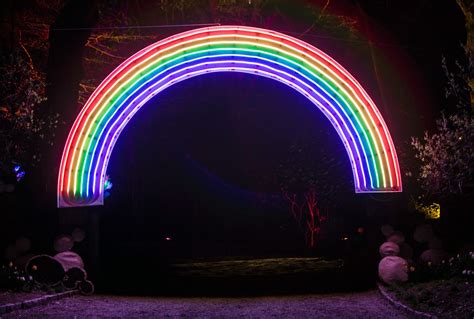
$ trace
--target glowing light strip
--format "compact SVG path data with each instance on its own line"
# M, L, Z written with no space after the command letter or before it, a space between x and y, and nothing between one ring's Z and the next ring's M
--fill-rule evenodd
M138 54L142 53L142 51L146 51L146 49L143 50L136 54L136 55L140 55ZM177 37L171 37L170 40L174 40L172 39ZM194 32L189 32L189 34L193 33ZM61 184L61 190L62 188L62 182ZM61 177L61 181L62 179L63 174ZM261 29L260 31L262 31ZM196 33L195 31L194 33Z
M111 117L107 121L98 135L101 136L105 128L108 127L108 122L120 108L124 104L125 100L116 109ZM187 60L175 65L175 67L180 65L185 64L202 59L202 57L193 59ZM355 139L354 138L348 127L346 122L339 116L343 124L348 132L351 139ZM298 73L303 77L312 83L316 87L318 86L314 81L310 79L298 71L293 72ZM139 88L135 89L133 92L128 94L129 96L134 94L149 82L141 84ZM259 56L258 60L263 60L277 64L279 64L283 67L285 65L260 57ZM344 113L345 117L349 118L347 114L340 104L336 100L335 104L336 103L340 106ZM339 115L336 109L334 109L329 101L325 100L328 105L331 106L334 112ZM356 147L357 156L360 162L362 159L358 149ZM96 143L94 148L91 153L95 155L98 143ZM163 71L155 75L154 79L157 79L165 71ZM360 181L357 175L355 179L356 180L357 186L360 187ZM94 169L94 179L93 183L95 186L95 181L97 170L98 169ZM214 55L211 57L224 57L228 55ZM155 72L153 70L143 75L147 77L149 74ZM246 57L243 55L235 54L234 57ZM323 89L321 89L325 94L330 96L330 94ZM126 93L124 92L116 99L120 101L120 97ZM363 170L362 173L364 182L365 184L365 178ZM92 132L92 136L96 136L96 131ZM88 175L87 185L89 182L90 173ZM89 188L87 188L86 196L88 196L88 192ZM351 158L355 157L350 152ZM133 104L134 100L128 104ZM360 141L360 136L357 136L359 139ZM231 62L237 62L235 61L228 61ZM322 96L319 98L324 99ZM346 141L347 145L350 144ZM113 109L109 109L108 112ZM355 131L357 131L353 125ZM96 129L100 126L96 126ZM102 153L102 149L99 153ZM355 171L358 176L357 170L356 171ZM108 131L107 135L110 133ZM333 92L337 94L337 92ZM369 165L369 163L366 164Z
M77 163L76 169L77 175L79 172L79 160ZM121 89L124 85L125 84L121 84L118 88L117 87L115 92L116 92ZM366 139L369 140L364 130L362 130L362 132ZM373 152L371 147L369 143L368 145L370 153L374 153ZM85 149L84 146L84 145L86 141L85 139L83 142L83 144L80 149ZM95 122L98 115L98 112L93 119L92 121ZM90 135L88 130L86 133L86 136ZM373 181L373 180L372 176L370 176L370 180ZM190 47L188 45L187 47L188 51ZM372 183L372 187L374 187L373 182ZM376 166L375 162L374 161L374 166ZM92 134L92 136L95 136L95 134ZM163 58L170 56L168 55ZM371 175L370 171L369 172L369 176L370 174ZM81 189L83 188L81 184ZM356 118L357 122L359 121ZM129 81L131 80L127 80L127 82ZM353 112L354 116L357 116L354 114ZM367 158L366 156L366 160L368 160ZM376 170L375 173L376 174L377 174ZM353 99L352 102L354 103ZM372 159L373 161L375 160L373 159ZM77 181L77 179L74 180ZM240 43L242 42L237 42Z
M356 192L401 191L401 176L394 146L387 127L374 103L356 80L334 60L321 51L302 41L273 31L248 27L225 26L198 29L182 33L158 42L134 54L111 73L93 93L79 114L68 136L62 157L58 179L58 205L62 207L100 204L104 201L102 185L109 158L118 136L133 115L154 95L173 84L187 78L209 72L234 71L256 74L275 79L284 83L303 94L322 110L332 123L344 143L352 165ZM226 51L233 49L233 53L213 54Z
M189 41L180 41L178 46L183 46L183 44L186 44L186 49L189 49ZM79 167L78 167L80 163L78 159L75 170L76 172L76 176L79 172ZM75 177L74 182L75 180L74 187L74 193L76 192L77 186L76 184L77 180ZM370 179L372 188L373 187L375 187L373 183L373 181L372 176ZM84 149L84 144L87 140L84 140L82 146L78 149ZM368 139L366 134L364 130L361 131L364 135L366 139ZM93 118L92 122L95 122L98 114L98 112L94 118ZM370 153L374 153L373 152L369 143L369 145ZM124 86L123 85L122 83L117 89L117 90ZM86 136L88 136L90 131L86 131ZM213 38L213 36L209 36L208 38ZM103 97L102 96L100 101L99 99L99 103L101 101ZM139 65L144 63L145 62L141 62ZM369 170L369 175L371 175L370 172ZM89 129L91 128L89 125ZM149 57L147 60L150 59ZM376 166L376 164L373 165ZM377 174L376 171L375 174ZM73 157L74 159L74 154Z
M369 169L370 180L372 188L375 188L379 185L375 186L374 183L379 181L377 170L375 170L375 178L372 178L370 170ZM370 141L365 130L362 130L363 135L368 142L369 153L372 154L378 154L372 150L372 146L370 145ZM190 45L190 41L181 41L176 45L181 47L186 44L186 51L194 47ZM112 96L119 90L123 88L126 83L131 80L126 80L128 81L124 84L119 85L111 95ZM362 120L364 121L364 125L371 130L371 129L366 120L364 115L362 113ZM77 175L79 172L79 166L80 162L79 159L76 163L76 168L75 170ZM77 188L76 186L77 178L75 178L74 191L75 194ZM144 60L135 66L139 66L151 58ZM95 122L97 117L99 113L96 113L95 117L93 118L91 122ZM84 138L83 143L79 149L83 149L86 142ZM372 157L372 161L374 161L374 167L377 167L377 164L375 162L375 158ZM245 43L235 39L234 43ZM206 38L212 39L216 37L210 35ZM355 104L356 102L349 96L350 101ZM91 134L87 131L84 135L88 136ZM354 114L356 121L359 122L356 115ZM239 35L238 37L248 38L250 37L241 36ZM166 56L157 59L160 60L167 57ZM378 151L377 143L374 143L377 150ZM259 46L264 46L259 41ZM222 42L215 41L213 44L218 43ZM103 95L99 101L101 103ZM384 173L382 169L382 174L384 177ZM233 38L237 38L235 34ZM382 162L379 166L383 166ZM92 128L89 126L89 131ZM319 68L318 71L322 72ZM171 48L167 48L168 51ZM295 55L292 56L296 57Z

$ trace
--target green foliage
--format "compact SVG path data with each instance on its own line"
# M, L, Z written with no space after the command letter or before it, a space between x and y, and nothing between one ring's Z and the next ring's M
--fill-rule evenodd
M19 268L12 263L7 264L9 265L2 265L0 268L0 288L10 291L17 292L42 292L55 293L62 292L67 290L63 284L63 281L56 285L52 285L36 282L34 278L23 269Z
M457 61L455 63L455 70L451 71L445 58L443 56L442 63L442 68L445 74L447 82L445 89L445 98L453 100L453 104L460 110L469 110L473 107L469 98L471 93L471 89L469 84L470 80L470 70L472 70L474 66L474 62L470 56L468 56L466 66Z
M474 281L474 252L469 252L467 253L459 254L454 257L447 258L440 263L423 262L423 261L418 262L414 270L410 275L410 280L413 282L425 282L433 280L456 278L462 278L462 279L470 282Z
M26 292L31 291L34 285L32 277L27 274L24 270L19 269L11 263L8 265L2 265L0 269L0 288L1 288L13 291L22 292Z
M471 282L467 282L459 278L452 278L419 283L402 283L398 285L389 286L388 290L395 294L396 298L404 304L408 305L416 310L437 315L442 318L472 318L474 314L473 299L474 286Z
M0 181L10 174L14 165L26 163L32 165L40 160L40 154L33 151L33 147L34 141L38 138L44 140L46 129L54 129L58 122L58 117L45 118L40 115L40 105L46 100L45 95L45 82L43 74L39 72L17 51L9 55L4 56L0 62Z
M437 122L437 128L435 133L431 134L426 132L422 140L415 137L412 138L412 146L415 151L415 157L420 161L420 170L417 179L426 195L430 196L433 195L444 197L454 194L462 194L472 189L474 178L474 117L466 111L463 111L448 117L444 115Z
M432 133L425 132L423 138L412 137L411 144L419 164L417 179L423 192L423 197L431 197L446 198L462 194L471 193L474 185L474 116L472 106L470 102L469 71L472 67L472 61L468 58L468 66L464 67L456 61L456 71L450 72L445 59L443 59L442 66L447 78L447 83L445 91L447 99L451 99L456 108L455 112L448 116L443 113L441 117L436 123L436 130Z

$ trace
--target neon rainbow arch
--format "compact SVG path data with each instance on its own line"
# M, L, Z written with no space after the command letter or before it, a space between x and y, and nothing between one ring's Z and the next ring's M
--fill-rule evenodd
M61 161L58 179L58 207L103 205L104 183L107 166L115 143L123 129L137 111L155 95L176 83L198 75L214 72L242 72L263 76L282 82L307 97L330 121L342 140L352 166L355 191L359 193L370 192L400 192L402 188L400 170L394 145L387 126L376 106L362 86L340 65L324 52L305 42L281 33L259 28L239 26L218 26L192 30L172 36L146 47L129 58L108 75L92 94L74 122L66 142Z

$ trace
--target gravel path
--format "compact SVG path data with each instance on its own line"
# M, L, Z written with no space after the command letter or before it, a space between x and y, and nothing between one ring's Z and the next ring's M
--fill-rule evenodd
M6 304L22 302L28 300L41 297L42 297L48 294L44 293L31 293L13 292L15 293L9 292L0 292L0 305L4 305Z
M185 298L151 297L125 297L98 295L88 297L77 296L54 302L48 305L12 312L1 316L2 319L13 318L273 318L393 318L408 318L394 308L375 291L358 293L334 294L245 298Z

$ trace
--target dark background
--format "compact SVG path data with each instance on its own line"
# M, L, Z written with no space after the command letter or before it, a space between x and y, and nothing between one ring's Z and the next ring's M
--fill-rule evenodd
M279 164L287 158L289 146L295 141L311 142L315 166L324 167L325 163L317 160L322 154L345 159L347 155L336 133L321 113L305 98L280 83L244 74L224 73L197 77L175 85L152 100L135 116L122 134L113 152L108 171L114 185L103 207L56 210L53 206L54 194L38 192L43 184L53 185L48 178L55 181L56 168L43 167L42 172L25 179L14 194L2 195L0 248L4 248L22 234L32 239L33 250L52 253L52 242L57 235L79 226L86 229L87 239L76 247L90 265L94 264L100 269L120 267L120 259L135 260L139 266L156 259L237 256L266 256L307 254L303 236L296 226L280 193L276 178ZM410 137L434 126L434 120L442 109L449 109L450 105L444 99L444 75L440 64L443 55L451 66L456 59L462 59L461 43L465 41L463 16L454 1L378 1L341 1L333 7L334 12L357 18L360 36L356 40L305 33L302 38L327 52L351 72L367 90L379 107L390 129L395 143L399 149L407 148ZM330 219L317 253L333 256L344 255L339 242L341 237L353 235L359 226L367 227L368 235L376 241L380 236L378 229L385 222L400 223L406 209L406 194L370 195L352 193L352 187L341 189L341 195L329 209ZM334 181L353 178L348 161L337 169L328 168L328 174ZM64 65L57 69L50 63L49 74L60 73L64 77ZM66 101L72 97L61 97L61 90L56 90L52 101ZM297 36L306 28L295 22L293 36ZM288 30L288 25L275 25L275 30ZM140 23L146 24L153 18L147 14ZM53 151L59 153L63 143L58 143ZM75 69L71 64L70 76L77 76ZM163 33L172 34L184 29L171 30ZM67 111L73 119L77 111Z

